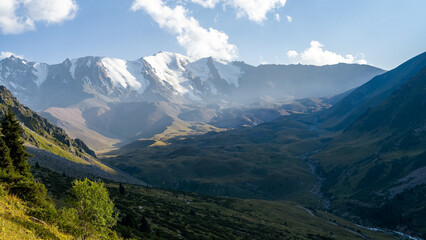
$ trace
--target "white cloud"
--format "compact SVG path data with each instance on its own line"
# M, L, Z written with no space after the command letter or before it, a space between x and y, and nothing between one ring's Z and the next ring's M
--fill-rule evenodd
M0 54L0 60L5 59L3 58L7 58L13 55L14 56L18 58L24 59L24 57L8 51L1 51Z
M216 4L220 2L222 0L190 0L193 2L201 5L206 8L214 8Z
M278 22L280 22L280 16L277 12L275 15L275 20Z
M131 9L134 11L143 10L151 16L159 25L161 27L176 35L176 39L181 46L186 49L188 55L192 57L198 58L211 56L223 60L232 60L237 58L237 46L228 43L228 37L225 33L212 28L206 29L200 26L199 22L188 14L188 12L184 7L179 5L174 8L169 7L161 0L135 0L132 5Z
M291 50L287 52L287 56L290 58L295 58L299 55L298 54L296 51L292 50Z
M267 19L266 14L273 10L284 6L287 0L190 0L193 2L201 5L204 7L212 8L221 1L225 6L229 5L233 7L237 10L237 17L247 16L249 20L260 23Z
M310 48L306 49L302 52L298 54L295 50L291 50L286 53L288 57L295 60L295 63L298 63L312 65L318 65L318 66L335 64L340 63L350 63L367 64L367 61L364 59L358 59L352 55L348 54L344 56L338 54L327 50L322 49L323 45L317 41L311 41Z
M293 21L291 16L287 16L287 21L291 23Z
M74 0L0 0L0 28L3 34L18 34L26 31L35 30L35 21L44 21L48 23L60 23L66 20L69 20L74 18L77 11L78 7Z
M15 16L15 12L19 6L19 2L15 0L0 0L0 28L3 34L17 34L25 31L34 29L34 24L32 20L22 17Z

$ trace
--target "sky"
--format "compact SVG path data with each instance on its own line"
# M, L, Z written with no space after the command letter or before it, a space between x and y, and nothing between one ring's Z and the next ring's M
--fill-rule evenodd
M28 60L49 63L59 63L68 58L76 58L86 56L104 56L132 60L151 55L160 51L175 52L190 56L195 59L209 56L228 61L239 60L253 65L266 64L307 64L320 65L333 64L341 62L348 63L368 64L389 70L426 50L426 0L230 0L29 0L0 0L0 59L12 55L19 56Z

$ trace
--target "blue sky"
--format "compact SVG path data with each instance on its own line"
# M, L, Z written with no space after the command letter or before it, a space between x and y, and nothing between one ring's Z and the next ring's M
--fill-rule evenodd
M67 58L74 58L91 55L113 57L132 60L161 51L177 52L197 58L209 55L228 60L240 60L255 65L263 63L297 63L322 65L340 62L366 63L386 69L391 69L406 60L426 50L426 1L422 0L286 0L188 0L172 1L162 0L0 0L0 51L4 57L12 53L34 61L57 63Z

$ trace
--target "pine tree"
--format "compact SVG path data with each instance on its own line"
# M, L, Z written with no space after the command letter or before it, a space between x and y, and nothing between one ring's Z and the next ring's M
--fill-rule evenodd
M139 227L140 232L144 232L146 233L150 232L150 226L145 217L146 216L142 216L141 220L140 221L140 229Z
M124 195L126 192L124 187L121 182L119 185L119 193L122 195Z
M31 176L30 167L27 161L30 155L26 151L21 138L21 135L23 132L19 122L16 119L10 107L7 113L3 118L0 124L1 130L3 135L2 138L6 145L10 151L10 155L14 167L17 172L24 176Z
M8 173L13 170L13 165L12 160L10 156L10 152L9 149L2 138L0 136L0 170L6 172L4 173Z
M126 214L122 221L122 225L128 226L132 228L137 229L137 223L135 217L134 218L133 214L129 213L130 214Z

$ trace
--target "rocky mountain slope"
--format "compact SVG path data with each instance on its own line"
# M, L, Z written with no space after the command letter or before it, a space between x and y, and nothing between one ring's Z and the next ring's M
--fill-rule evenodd
M64 129L74 138L80 138L93 149L99 150L112 147L122 142L127 142L141 138L150 138L169 129L181 130L177 126L193 127L191 123L219 123L218 126L223 126L221 119L227 119L232 108L237 109L256 102L291 102L294 98L317 97L335 95L361 85L377 74L383 73L383 70L366 65L342 64L319 67L298 65L263 65L256 67L240 62L222 62L212 58L194 59L175 53L160 52L153 56L145 57L132 61L102 57L86 57L75 59L68 59L61 63L51 65L23 60L12 56L0 61L0 83L8 87L21 102L38 111L52 122ZM254 117L248 117L248 121L241 121L238 111L234 111L234 125L257 124L286 113L280 110L272 114L258 114ZM264 107L250 107L250 111L265 111ZM122 126L126 126L126 131L121 131ZM271 110L270 105L266 110Z
M34 155L30 161L33 165L37 162L41 165L61 173L65 173L75 177L87 177L96 178L101 177L107 179L124 182L128 182L138 184L145 184L141 181L133 178L121 172L111 168L98 161L94 152L82 141L78 139L73 139L68 136L64 130L50 123L50 122L19 102L6 87L0 85L0 118L7 112L8 108L11 108L16 117L22 124L24 131L23 136L28 147L28 151Z
M337 94L358 86L384 71L368 65L345 64L331 65L322 67L297 65L263 65L254 67L241 62L223 62L212 58L192 59L176 53L161 52L151 56L132 61L102 57L86 57L75 59L66 59L63 63L51 65L29 61L11 56L0 61L0 82L11 90L23 104L37 110L42 110L49 107L67 107L88 98L97 97L109 102L142 101L154 102L163 101L172 101L182 103L194 102L213 103L223 100L230 102L240 102L245 99L245 103L258 100L263 97L276 98L281 98L285 96L295 98L318 97Z

